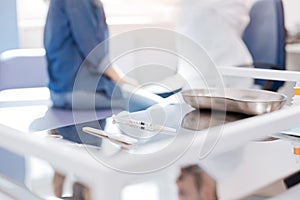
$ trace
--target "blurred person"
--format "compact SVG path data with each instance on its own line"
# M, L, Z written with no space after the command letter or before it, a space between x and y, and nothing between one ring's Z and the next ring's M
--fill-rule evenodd
M48 67L50 96L54 107L73 109L93 109L110 108L112 105L118 108L125 109L130 109L130 111L142 110L162 100L159 96L142 90L138 90L132 94L132 88L129 79L124 76L116 67L109 63L109 34L102 3L98 0L50 0L48 13L44 31L44 45L46 52L46 56ZM81 81L75 85L78 87L73 88L76 81ZM81 70L77 78L79 69ZM92 103L95 102L95 107Z
M217 200L217 194L216 181L197 165L193 164L194 165L189 165L181 168L180 174L176 182L178 189L179 200Z
M180 0L178 8L178 13L177 28L179 32L187 36L203 47L217 67L220 66L227 66L252 65L252 57L242 39L242 35L249 22L249 6L246 0L242 0ZM252 87L253 79L234 77L225 77L225 87L238 87L247 88Z
M44 45L46 52L46 57L48 70L50 95L54 107L69 109L98 109L115 107L131 111L141 110L146 108L161 101L163 98L143 90L138 90L132 93L132 88L134 88L134 81L124 77L124 74L115 66L109 65L109 33L105 15L102 3L98 0L49 0L49 7L44 32ZM63 185L66 176L56 171L53 178L53 186L54 192L57 197L61 197L63 193ZM80 81L77 85L78 87L74 88L75 81Z

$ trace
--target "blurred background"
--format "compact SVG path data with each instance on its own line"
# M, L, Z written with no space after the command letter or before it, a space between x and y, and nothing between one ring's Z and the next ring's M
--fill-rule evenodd
M48 0L1 0L0 13L0 23L2 27L4 27L0 33L0 52L13 48L36 48L43 47L42 43L43 29L47 12L48 4ZM175 26L176 7L179 0L103 0L104 5L107 17L107 21L110 26L111 34L113 35L125 31L147 25L148 26L152 25L162 27L171 28ZM286 28L290 34L295 34L300 31L300 14L298 9L300 6L300 1L296 0L283 0L285 9ZM253 0L248 0L250 6Z

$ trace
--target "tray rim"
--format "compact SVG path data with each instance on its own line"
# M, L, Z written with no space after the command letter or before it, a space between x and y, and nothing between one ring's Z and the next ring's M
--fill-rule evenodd
M218 96L198 95L190 94L184 94L193 91L201 90L206 91L218 90L213 88L211 89L190 89L181 91L182 96L185 97L198 97L212 99L219 99L236 101L240 102L255 103L261 103L280 102L286 102L288 98L285 94L280 93L271 91L255 89L241 89L231 88L227 88L223 90L225 95L226 95L226 90L245 91L257 92L264 93L269 93L274 95L278 95L283 99L279 100L270 100L266 101L260 100L247 100L237 99L230 97L225 97L227 96L222 97Z

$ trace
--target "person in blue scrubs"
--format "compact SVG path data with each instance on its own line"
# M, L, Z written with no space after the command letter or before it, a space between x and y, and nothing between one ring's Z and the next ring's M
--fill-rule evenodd
M121 87L115 83L122 82L122 73L113 66L105 67L104 63L109 59L109 33L102 4L99 0L50 0L50 3L44 33L44 45L46 52L46 56L48 67L50 96L54 107L73 109L97 109L115 107L132 111L141 110L146 108L161 101L162 98L154 94L141 90L133 94L127 87ZM90 52L94 53L90 57ZM80 70L80 76L77 75Z

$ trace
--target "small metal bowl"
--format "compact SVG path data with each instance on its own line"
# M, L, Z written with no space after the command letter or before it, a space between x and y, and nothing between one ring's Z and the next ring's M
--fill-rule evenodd
M285 95L279 93L262 90L246 89L232 89L228 88L223 90L211 89L205 89L185 90L181 92L182 95L185 102L195 108L200 109L210 109L241 113L249 115L258 115L270 112L281 109L285 105L287 98Z

